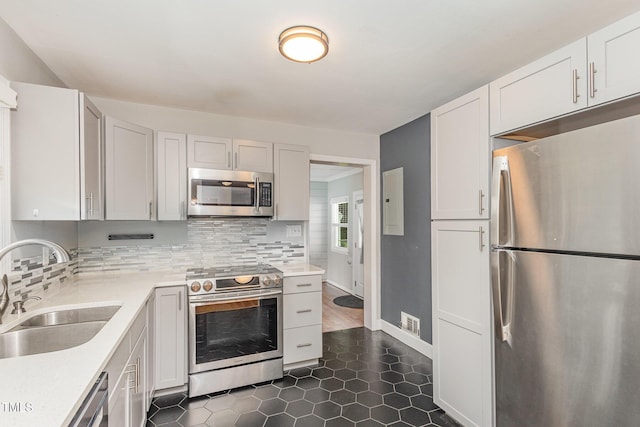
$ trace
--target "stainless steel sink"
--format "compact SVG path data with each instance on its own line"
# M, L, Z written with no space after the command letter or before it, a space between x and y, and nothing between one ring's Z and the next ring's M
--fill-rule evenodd
M48 312L36 315L29 318L19 324L10 330L10 332L28 328L46 326L63 325L99 321L109 321L121 306L103 306L101 307L92 307L76 309L71 309Z
M58 351L74 347L86 343L96 335L108 321L103 320L101 321L88 321L63 325L35 327L7 332L0 335L0 359Z

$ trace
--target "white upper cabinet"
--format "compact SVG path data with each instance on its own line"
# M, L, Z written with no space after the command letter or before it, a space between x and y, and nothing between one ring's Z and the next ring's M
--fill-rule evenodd
M490 147L488 110L489 106L487 85L436 109L431 112L431 219L489 219L489 175Z
M188 134L187 139L187 164L189 168L204 168L228 170L240 170L273 173L273 144L268 142L194 135Z
M274 148L275 157L274 166L274 186L275 196L274 215L273 220L296 220L305 221L309 220L309 196L310 175L309 147L275 143Z
M567 114L582 109L640 93L640 57L636 54L640 43L640 11L612 24L594 33L492 82L490 86L491 108L491 135L497 135Z
M186 220L187 198L187 140L185 134L165 132L157 132L156 141L156 165L157 203L157 220Z
M228 170L232 169L232 139L206 136L192 135L187 135L188 151L188 159L187 163L188 167L199 168L224 169Z
M111 118L106 116L105 123L106 216L106 220L149 220L154 218L153 199L153 130Z
M491 134L494 135L578 110L587 107L587 85L586 58L587 52L586 39L581 39L515 71L490 83L491 112Z
M101 113L84 95L76 90L22 83L12 83L12 88L18 93L19 101L18 109L11 112L12 219L17 220L62 220L103 219L102 198Z
M588 48L588 69L590 85L589 92L589 104L593 105L628 96L640 92L640 57L637 53L640 46L640 13L635 13L589 36L587 40Z
M102 113L94 106L85 95L81 94L79 99L80 105L80 157L81 191L80 199L81 211L81 220L99 220L104 219L103 205L104 201L103 162L102 155L103 145L102 140L103 136Z
M273 173L274 169L273 160L273 143L238 139L233 139L233 170L239 170L257 172Z

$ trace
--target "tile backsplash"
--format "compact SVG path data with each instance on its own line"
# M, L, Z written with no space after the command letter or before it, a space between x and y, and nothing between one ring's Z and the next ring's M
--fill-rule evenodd
M190 267L222 266L232 264L250 264L260 262L301 262L305 256L305 247L302 240L294 241L278 240L281 236L268 235L269 219L255 218L205 218L189 220L187 226L187 241L176 244L135 244L139 241L129 241L125 244L116 246L82 247L70 250L71 262L64 264L55 264L55 259L51 258L49 265L43 265L42 256L12 260L12 272L8 276L11 299L24 298L31 294L39 295L46 291L57 287L77 273L100 272L133 272L162 270L183 271Z
M154 245L145 244L78 248L78 272L123 271L144 271L163 270L182 271L189 267L218 266L233 264L279 261L303 261L305 254L305 245L299 241L269 240L267 227L270 220L259 218L204 218L189 220L187 226L187 243Z
M39 295L48 290L57 288L64 282L72 277L76 273L77 267L77 251L75 249L68 251L71 257L71 261L67 263L58 264L53 256L50 257L48 265L43 265L43 260L42 256L18 259L12 261L11 272L7 275L9 287L9 292L11 299L20 299L32 295Z

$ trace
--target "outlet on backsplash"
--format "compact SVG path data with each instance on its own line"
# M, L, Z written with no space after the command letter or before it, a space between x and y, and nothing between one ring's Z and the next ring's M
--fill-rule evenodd
M286 228L286 236L289 237L301 237L302 235L302 226L298 224L299 225L287 225Z

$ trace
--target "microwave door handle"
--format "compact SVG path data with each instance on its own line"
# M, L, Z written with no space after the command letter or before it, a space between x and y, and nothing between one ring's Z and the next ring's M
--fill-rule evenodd
M255 209L256 213L259 213L260 209L260 181L259 177L256 176L254 186L255 184Z

